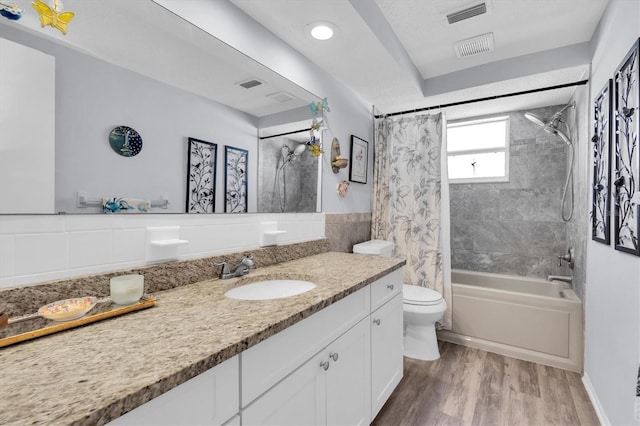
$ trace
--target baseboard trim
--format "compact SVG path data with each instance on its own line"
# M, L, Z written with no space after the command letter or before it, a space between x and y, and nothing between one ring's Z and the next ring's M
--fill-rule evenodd
M603 408L599 400L591 382L586 371L582 377L582 382L585 388L589 398L600 422L602 426L610 426L611 424L605 413Z

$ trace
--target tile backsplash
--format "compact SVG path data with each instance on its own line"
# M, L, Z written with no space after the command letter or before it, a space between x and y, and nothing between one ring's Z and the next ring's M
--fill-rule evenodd
M353 245L371 239L371 212L365 213L327 213L325 221L326 225L325 232L326 236L329 241L331 251L344 252L348 253L352 252Z
M0 216L0 288L10 287L145 266L149 264L147 257L147 226L180 226L180 239L188 240L189 244L180 247L178 259L183 260L257 248L260 244L260 223L277 221L279 230L288 231L281 239L281 244L286 244L323 238L325 231L325 216L321 213L288 214L198 215L179 214L123 216L111 215L11 215Z

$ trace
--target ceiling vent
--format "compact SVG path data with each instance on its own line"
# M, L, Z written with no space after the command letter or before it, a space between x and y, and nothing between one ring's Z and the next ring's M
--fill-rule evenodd
M257 86L262 85L262 82L258 80L254 79L253 79L238 83L237 84L246 89L249 89Z
M279 103L285 103L295 99L295 97L287 92L282 91L266 95L266 96L275 101Z
M446 15L447 20L449 24L451 24L477 16L483 14L487 12L487 5L483 2L464 9L459 11L454 12Z
M454 46L456 54L459 58L467 57L489 52L494 50L494 37L493 33L488 33L486 34L463 40L456 42Z

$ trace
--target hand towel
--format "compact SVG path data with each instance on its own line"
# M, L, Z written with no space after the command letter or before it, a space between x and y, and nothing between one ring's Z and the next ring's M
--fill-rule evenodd
M150 202L146 200L114 197L115 198L102 198L102 205L103 213L148 213L150 208Z

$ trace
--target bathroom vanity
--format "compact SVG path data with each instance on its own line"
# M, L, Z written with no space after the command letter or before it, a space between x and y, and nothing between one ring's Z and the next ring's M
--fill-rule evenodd
M259 269L240 279L205 281L159 293L157 305L151 309L12 347L0 351L3 382L12 384L0 390L3 403L0 419L1 424L39 423L56 424L169 424L369 424L402 377L402 317L401 270L404 260L337 253L324 253ZM316 283L316 288L295 297L257 301L236 300L223 297L227 290L261 278L304 278Z

